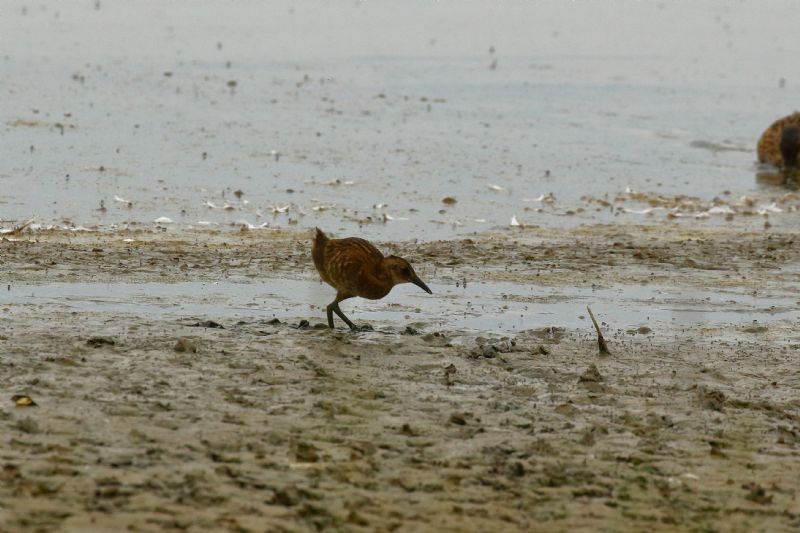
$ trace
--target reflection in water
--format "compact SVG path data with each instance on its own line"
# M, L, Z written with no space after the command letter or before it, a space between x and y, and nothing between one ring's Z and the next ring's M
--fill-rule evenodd
M795 192L800 186L800 170L796 168L785 169L776 169L775 167L763 168L767 166L762 165L756 173L756 180L759 184L776 187L782 187Z
M163 217L175 221L169 227L325 227L378 239L444 238L505 228L514 215L524 225L568 227L586 223L664 223L664 212L642 217L607 207L615 196L629 189L665 196L693 195L707 204L724 194L753 197L756 204L773 203L752 181L753 142L767 122L796 105L796 90L768 90L797 58L790 37L796 35L792 0L774 0L766 10L759 1L632 2L621 17L612 17L604 2L505 2L488 17L484 3L430 1L322 3L242 0L234 3L204 2L116 2L97 11L89 1L65 9L46 1L34 10L5 9L0 21L3 42L2 111L4 153L0 174L0 209L5 220L62 224L65 219L77 226L150 225ZM580 200L585 195L607 202L603 207Z

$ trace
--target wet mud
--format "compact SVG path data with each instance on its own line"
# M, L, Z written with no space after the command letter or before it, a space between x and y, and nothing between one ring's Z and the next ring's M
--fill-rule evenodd
M343 306L357 324L369 323L376 331L357 333L320 327L332 290L319 283L309 256L310 231L105 232L23 231L0 240L0 392L0 478L0 531L212 531L341 531L731 530L793 530L800 527L796 480L800 477L796 315L798 247L791 231L744 231L731 227L640 226L619 224L562 229L516 228L447 241L378 245L408 258L434 290L433 297L402 287L374 305L355 300ZM591 305L612 353L602 356L585 305ZM473 323L436 319L441 312L460 314L473 299ZM545 316L515 306L539 303L557 310ZM686 306L694 308L693 320L679 318ZM515 327L500 319L505 304ZM481 325L480 314L495 316ZM276 288L289 283L289 295Z

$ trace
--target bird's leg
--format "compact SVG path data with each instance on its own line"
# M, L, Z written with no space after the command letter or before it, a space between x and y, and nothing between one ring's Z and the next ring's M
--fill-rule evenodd
M330 329L334 329L333 317L332 315L334 311L348 326L352 331L359 331L358 327L344 315L339 306L339 302L340 302L351 297L339 293L331 304L326 307L328 322Z
M333 306L333 310L349 327L353 331L360 331L360 329L351 321L347 318L341 310L337 301Z
M336 304L336 302L332 302L334 303L329 304L326 309L329 328L334 330L333 313L333 309Z

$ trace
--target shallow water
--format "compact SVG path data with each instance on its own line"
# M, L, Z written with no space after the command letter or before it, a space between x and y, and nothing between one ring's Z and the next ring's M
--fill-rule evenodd
M440 238L505 226L514 215L521 223L558 226L621 220L661 224L663 216L615 215L581 199L584 195L611 197L629 188L665 194L693 194L708 202L724 193L768 198L780 191L755 181L754 146L759 133L775 118L794 109L797 82L790 76L798 50L788 1L769 4L713 2L670 4L624 3L614 9L588 2L504 4L504 8L454 2L387 4L372 2L325 6L251 2L187 4L102 2L55 6L3 2L0 29L3 41L0 117L6 149L0 167L0 219L19 220L36 215L41 223L96 225L148 224L167 216L175 228L245 222L254 225L314 227L387 239ZM534 201L550 192L554 203ZM455 197L457 204L440 203L444 196Z
M625 329L649 326L664 334L670 328L692 325L746 325L773 320L793 320L800 317L796 297L761 292L756 296L738 291L700 291L652 285L603 288L557 288L493 282L468 283L467 288L430 284L435 295L429 296L411 286L397 287L387 299L376 302L354 298L341 304L344 312L359 324L366 322L402 328L404 324L414 323L424 328L499 333L553 326L572 328L590 328L585 306L590 305L600 320L607 320L615 328ZM305 317L312 323L325 322L325 307L333 297L329 288L319 282L283 280L245 283L226 281L214 283L183 282L173 283L54 283L44 285L16 284L0 294L0 304L12 312L30 310L36 306L58 307L69 310L220 321L228 326L234 319L265 320L273 318L293 322Z

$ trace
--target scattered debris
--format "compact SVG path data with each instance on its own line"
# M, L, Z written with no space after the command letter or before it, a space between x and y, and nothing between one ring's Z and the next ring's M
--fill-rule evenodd
M551 352L544 346L540 344L541 345L537 345L537 347L534 351L535 354L544 355L549 355Z
M404 423L402 426L400 431L403 435L411 437L417 436L420 434L415 430L413 430L409 423Z
M723 458L728 458L727 454L722 449L728 446L722 441L713 437L712 439L706 439L710 447L709 454L714 457Z
M579 378L579 383L595 382L593 383L602 382L604 378L603 378L595 364L591 364L583 374Z
M222 325L212 320L206 320L204 321L200 321L190 325L189 327L198 327L209 328L226 329Z
M773 496L767 493L765 489L760 485L754 482L750 482L742 485L743 489L749 492L744 496L748 500L763 505L771 504L773 500Z
M447 386L451 386L453 383L453 377L457 371L456 367L452 362L446 367L444 369L444 381Z
M312 444L305 442L298 442L295 447L295 457L297 461L305 463L311 463L319 461L318 449Z
M126 207L131 208L133 207L133 202L129 200L127 200L117 195L114 196L114 201L118 203L121 203L126 205Z
M21 394L16 394L11 397L11 401L13 401L17 407L34 407L38 405L29 395Z
M96 336L88 339L86 344L92 347L97 348L104 346L104 345L113 346L115 345L115 341L113 339L106 337Z
M197 353L197 348L193 341L186 337L180 337L176 342L173 348L175 352L184 353Z
M727 399L725 394L718 390L709 388L702 386L697 389L696 398L699 404L704 408L717 411L722 411Z
M462 426L468 424L464 415L459 413L452 413L449 418L449 423L456 425L460 425Z
M23 230L30 226L34 222L35 218L34 217L12 228L0 230L0 234L5 235L19 236L23 231Z
M578 383L589 392L594 393L603 393L607 392L606 387L601 383L604 379L595 365L591 364L584 373L579 376Z

